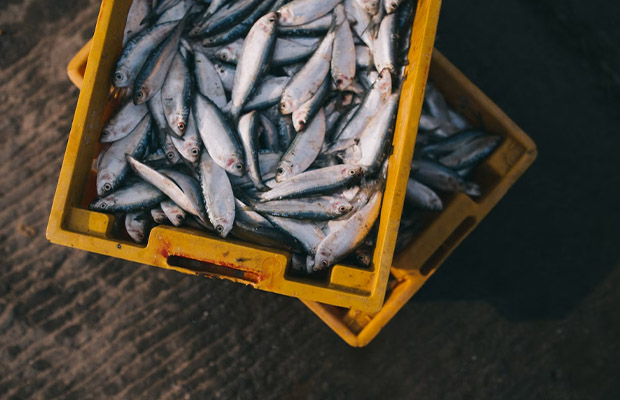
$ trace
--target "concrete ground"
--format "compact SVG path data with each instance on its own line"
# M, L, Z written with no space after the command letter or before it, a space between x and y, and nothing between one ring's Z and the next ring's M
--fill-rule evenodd
M436 46L529 134L539 146L539 157L532 167L414 298L366 349L351 349L298 301L230 283L188 276L49 244L44 233L78 93L65 76L66 63L93 32L99 5L98 0L3 0L0 4L0 145L0 260L0 397L9 399L92 398L254 398L583 399L620 399L620 245L620 190L620 31L617 23L620 7L611 1L543 0L444 0Z

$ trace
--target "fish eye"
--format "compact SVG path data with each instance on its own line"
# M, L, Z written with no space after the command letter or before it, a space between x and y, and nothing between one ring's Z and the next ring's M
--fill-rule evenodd
M321 265L322 268L326 268L330 265L329 264L327 260L323 260L320 265Z
M177 214L177 220L182 221L184 220L184 216L181 214Z
M119 81L123 80L123 76L120 72L116 72L118 73L115 73L115 78L118 82Z
M108 206L106 202L102 202L99 204L99 208L104 209L106 209Z
M220 58L224 61L228 60L227 59L227 55L226 53L222 53L220 56Z
M138 91L136 94L136 95L138 99L142 99L143 97L144 96L142 91Z
M222 233L224 231L224 227L221 225L217 225L215 228L218 233Z
M336 86L338 86L342 85L343 81L342 79L338 78L335 82Z
M104 191L106 191L106 192L111 190L112 189L112 185L109 183L105 183L103 187Z
M275 22L275 18L273 17L269 18L268 21L269 23L273 23Z
M349 175L352 176L356 175L356 171L353 169L349 169L348 172Z
M178 129L181 131L183 131L185 128L186 127L184 122L179 122L177 125Z
M194 155L198 155L199 151L197 148L192 148L191 150L191 154Z
M298 124L301 126L299 127L304 127L305 125L305 120L301 119L298 122Z
M169 152L168 151L167 156L169 159L173 159L175 155L174 154L173 152Z
M241 163L237 163L235 166L236 169L240 171L243 169L243 164Z
M337 209L341 212L345 212L346 210L346 206L342 205Z
M283 168L279 167L277 169L277 174L283 174L284 172Z

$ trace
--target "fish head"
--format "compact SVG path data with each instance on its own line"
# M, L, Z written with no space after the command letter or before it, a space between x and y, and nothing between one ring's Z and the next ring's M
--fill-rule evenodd
M281 113L285 115L288 114L292 113L294 110L294 102L289 96L283 95L280 101L279 105L279 109Z
M255 26L264 31L265 33L270 34L274 32L276 28L276 23L279 18L277 12L269 12L262 17L257 21Z
M167 218L166 218L165 214L159 213L155 213L151 216L153 216L153 220L158 224L161 224L165 223Z
M106 197L97 199L90 204L89 207L92 210L96 211L109 212L116 203L116 199L112 196L108 196Z
M138 227L129 226L127 227L126 228L127 232L131 238L135 241L139 243L143 242L145 237L144 232L143 230Z
M216 57L224 62L229 62L233 57L233 50L229 47L231 46L227 46L219 49L215 52Z
M284 25L289 25L293 24L294 19L294 15L293 14L289 8L284 7L279 10L276 13L279 24Z
M148 100L151 97L149 88L143 85L138 90L133 93L133 103L137 105L142 104Z
M352 83L353 79L353 78L341 73L335 76L334 84L338 90L342 90L346 88Z
M113 189L114 185L114 177L110 174L106 172L103 172L98 175L97 180L97 193L99 196L103 196L109 193Z
M111 137L114 137L114 127L112 126L108 127L105 127L102 131L100 135L100 141L101 143L105 143L109 141Z
M296 132L300 132L306 128L308 114L306 112L302 112L298 114L294 113L292 121L293 121L294 128Z
M116 87L125 87L129 86L130 78L131 78L130 73L128 69L123 67L118 67L115 71L113 79L113 85Z
M214 221L213 225L216 232L220 237L225 238L228 234L232 228L233 226L232 222L230 220L223 218L218 218Z
M353 207L349 202L344 199L334 199L330 204L330 211L338 215L343 215L351 211Z
M276 171L275 180L279 183L293 176L293 164L288 161L281 161L278 165Z
M200 157L200 145L197 141L191 140L185 140L183 143L183 148L184 146L185 153L188 158L188 161L194 163L198 161Z
M340 172L341 173L343 177L351 179L353 178L360 177L362 174L362 167L360 166L352 166L348 165L350 166L343 166L343 167Z
M320 251L315 255L314 260L313 271L318 271L326 269L333 264L334 260L332 259L331 252L327 251Z
M386 10L388 14L395 12L399 5L399 2L395 0L388 2L386 6Z
M245 165L242 157L237 153L232 153L225 161L226 171L230 173L235 176L242 177L245 173Z
M176 221L179 224L185 220L185 214L177 210L173 210L171 214L172 214L172 219L173 217Z

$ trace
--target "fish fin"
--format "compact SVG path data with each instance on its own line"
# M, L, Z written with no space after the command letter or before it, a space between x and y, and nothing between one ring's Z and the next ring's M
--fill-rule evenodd
M333 154L338 152L343 151L358 145L360 139L356 138L345 139L337 140L330 145L324 152L326 154Z

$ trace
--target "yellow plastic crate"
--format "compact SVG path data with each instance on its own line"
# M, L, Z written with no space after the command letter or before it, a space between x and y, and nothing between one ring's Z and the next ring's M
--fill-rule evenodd
M382 309L376 313L332 306L302 299L306 305L351 346L360 347L367 345L423 285L452 252L502 198L508 190L534 161L537 154L536 145L502 110L485 95L436 49L431 62L429 78L445 96L448 103L468 118L473 125L484 127L488 132L502 136L504 140L499 148L474 171L475 181L481 185L483 195L475 200L462 193L453 195L444 201L445 209L425 225L402 252L396 255L391 274L395 279Z
M326 279L292 277L286 270L291 257L288 253L236 240L224 240L209 234L190 229L159 226L153 228L146 245L140 245L112 236L114 216L88 210L86 206L94 197L94 177L90 169L92 161L98 154L98 137L106 117L114 105L107 102L114 65L120 51L124 26L130 2L118 0L107 0L102 3L90 51L83 49L84 54L89 53L80 94L47 229L47 237L52 242L185 273L211 277L218 277L250 285L258 289L338 306L373 312L379 311L384 301L410 166L439 14L441 0L419 0L413 25L407 77L403 85L393 142L394 150L389 162L388 175L381 213L372 269L362 269L340 264L333 266ZM83 64L73 59L69 74L78 77L72 81L79 84L79 69Z

